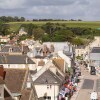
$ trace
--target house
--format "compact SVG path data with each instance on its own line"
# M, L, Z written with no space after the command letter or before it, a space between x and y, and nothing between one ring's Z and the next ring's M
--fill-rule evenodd
M0 53L1 54L15 54L19 55L22 54L22 51L19 46L6 45L2 47Z
M63 81L59 79L52 71L48 70L46 70L43 74L38 77L34 82L34 86L35 86L38 98L43 98L47 100L59 100L57 98L62 82Z
M86 51L85 50L85 46L81 45L83 46L77 46L75 49L75 54L76 58L78 56L83 56Z
M8 43L6 42L10 41L10 38L6 36L1 36L0 38L0 42L3 43L3 42Z
M73 67L73 59L68 56L67 56L62 52L64 51L59 51L58 53L58 57L62 58L63 60L64 58L65 64L65 70L69 68Z
M12 45L6 45L2 47L1 46L0 54L4 54L15 55L20 55L25 54L30 51L29 50L28 46L20 45L22 46Z
M14 100L14 98L11 93L9 89L7 87L4 80L5 80L5 76L6 72L4 70L2 66L0 66L0 100Z
M66 47L67 51L72 51L72 47L71 44L70 44L67 42L44 42L43 45L47 45L47 47L53 49L51 48L53 45L54 49L54 52L63 51L64 47L65 49Z
M100 47L93 47L93 48L90 53L89 56L90 65L97 67L100 67Z
M96 47L100 47L100 36L95 36L93 41L89 44L90 48Z
M63 82L65 78L65 74L56 66L53 64L52 60L48 60L45 64L44 62L43 60L39 62L39 66L41 66L41 67L38 71L38 67L34 72L31 72L32 79L35 87L38 98L40 100L44 99L44 98L48 100L50 99L51 100L57 100L57 96L59 92L61 85Z
M30 71L31 70L35 70L36 69L36 65L33 60L32 60L28 57L25 55L0 55L0 64L4 66L4 68L24 68L28 67Z
M19 31L19 36L26 35L27 35L27 32L24 31L24 28L21 28Z
M9 90L6 86L4 81L1 77L0 79L0 100L14 100L14 98Z
M6 71L5 82L7 87L11 92L11 93L16 100L37 100L37 96L36 98L37 95L34 89L35 89L33 83L32 85L32 81L31 80L29 85L29 81L28 79L29 75L29 70L27 68L21 69L7 68L3 69Z

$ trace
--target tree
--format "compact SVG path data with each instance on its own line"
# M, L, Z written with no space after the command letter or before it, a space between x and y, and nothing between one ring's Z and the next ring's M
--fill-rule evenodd
M72 42L74 44L78 46L80 45L84 45L84 41L80 38L74 38Z
M51 35L52 36L53 36L55 31L56 31L57 27L56 28L57 25L53 23L47 23L43 26L42 27L45 31L47 33Z
M26 18L22 17L21 16L20 21L25 21L25 19Z
M15 15L14 20L15 21L20 21L17 15L16 17Z
M62 30L56 31L54 37L60 37L58 38L63 40L61 41L67 41L71 42L72 40L75 36L75 35L72 31L63 29ZM59 39L59 41L60 41L60 40Z
M36 28L35 30L34 28L34 38L35 40L39 40L42 39L43 34L44 36L45 31L44 30L40 28Z
M6 35L10 34L10 28L8 24L1 24L0 27L0 34L2 35Z

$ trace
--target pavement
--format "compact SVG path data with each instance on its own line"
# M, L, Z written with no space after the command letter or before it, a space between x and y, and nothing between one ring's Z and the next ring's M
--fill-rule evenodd
M100 89L100 85L98 86L98 85L100 82L100 75L90 75L89 71L85 68L86 67L82 65L81 67L81 71L82 75L80 77L80 82L78 83L77 92L75 92L71 99L72 100L84 100L85 97L85 100L90 100L90 93L94 91L97 91L99 96L100 94L100 92L96 90L100 90L97 88L99 87Z

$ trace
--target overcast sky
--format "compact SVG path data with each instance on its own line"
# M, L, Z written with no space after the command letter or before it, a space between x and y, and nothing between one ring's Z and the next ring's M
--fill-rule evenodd
M61 19L74 19L91 20L100 20L100 0L0 0L0 16L22 16L28 19L39 18L44 18Z

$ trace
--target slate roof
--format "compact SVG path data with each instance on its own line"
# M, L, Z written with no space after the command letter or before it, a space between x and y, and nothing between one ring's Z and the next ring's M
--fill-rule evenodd
M94 47L91 52L92 53L100 53L100 47Z
M21 52L21 50L19 46L4 46L1 50L0 52L7 52L5 53L9 52L9 48L12 48L13 51L11 52Z
M26 55L27 52L29 52L29 50L28 46L23 46L23 51ZM21 51L22 50L22 46L20 46Z
M46 70L45 72L34 81L34 84L59 84L60 85L61 84L61 80L52 72L50 70Z
M11 68L9 69L5 69L6 72L5 81L7 88L13 93L20 93L21 91L24 80L26 73L27 70L25 69L15 69Z
M27 64L35 64L30 58L25 55L0 55L0 64L26 64L26 59L28 58Z

